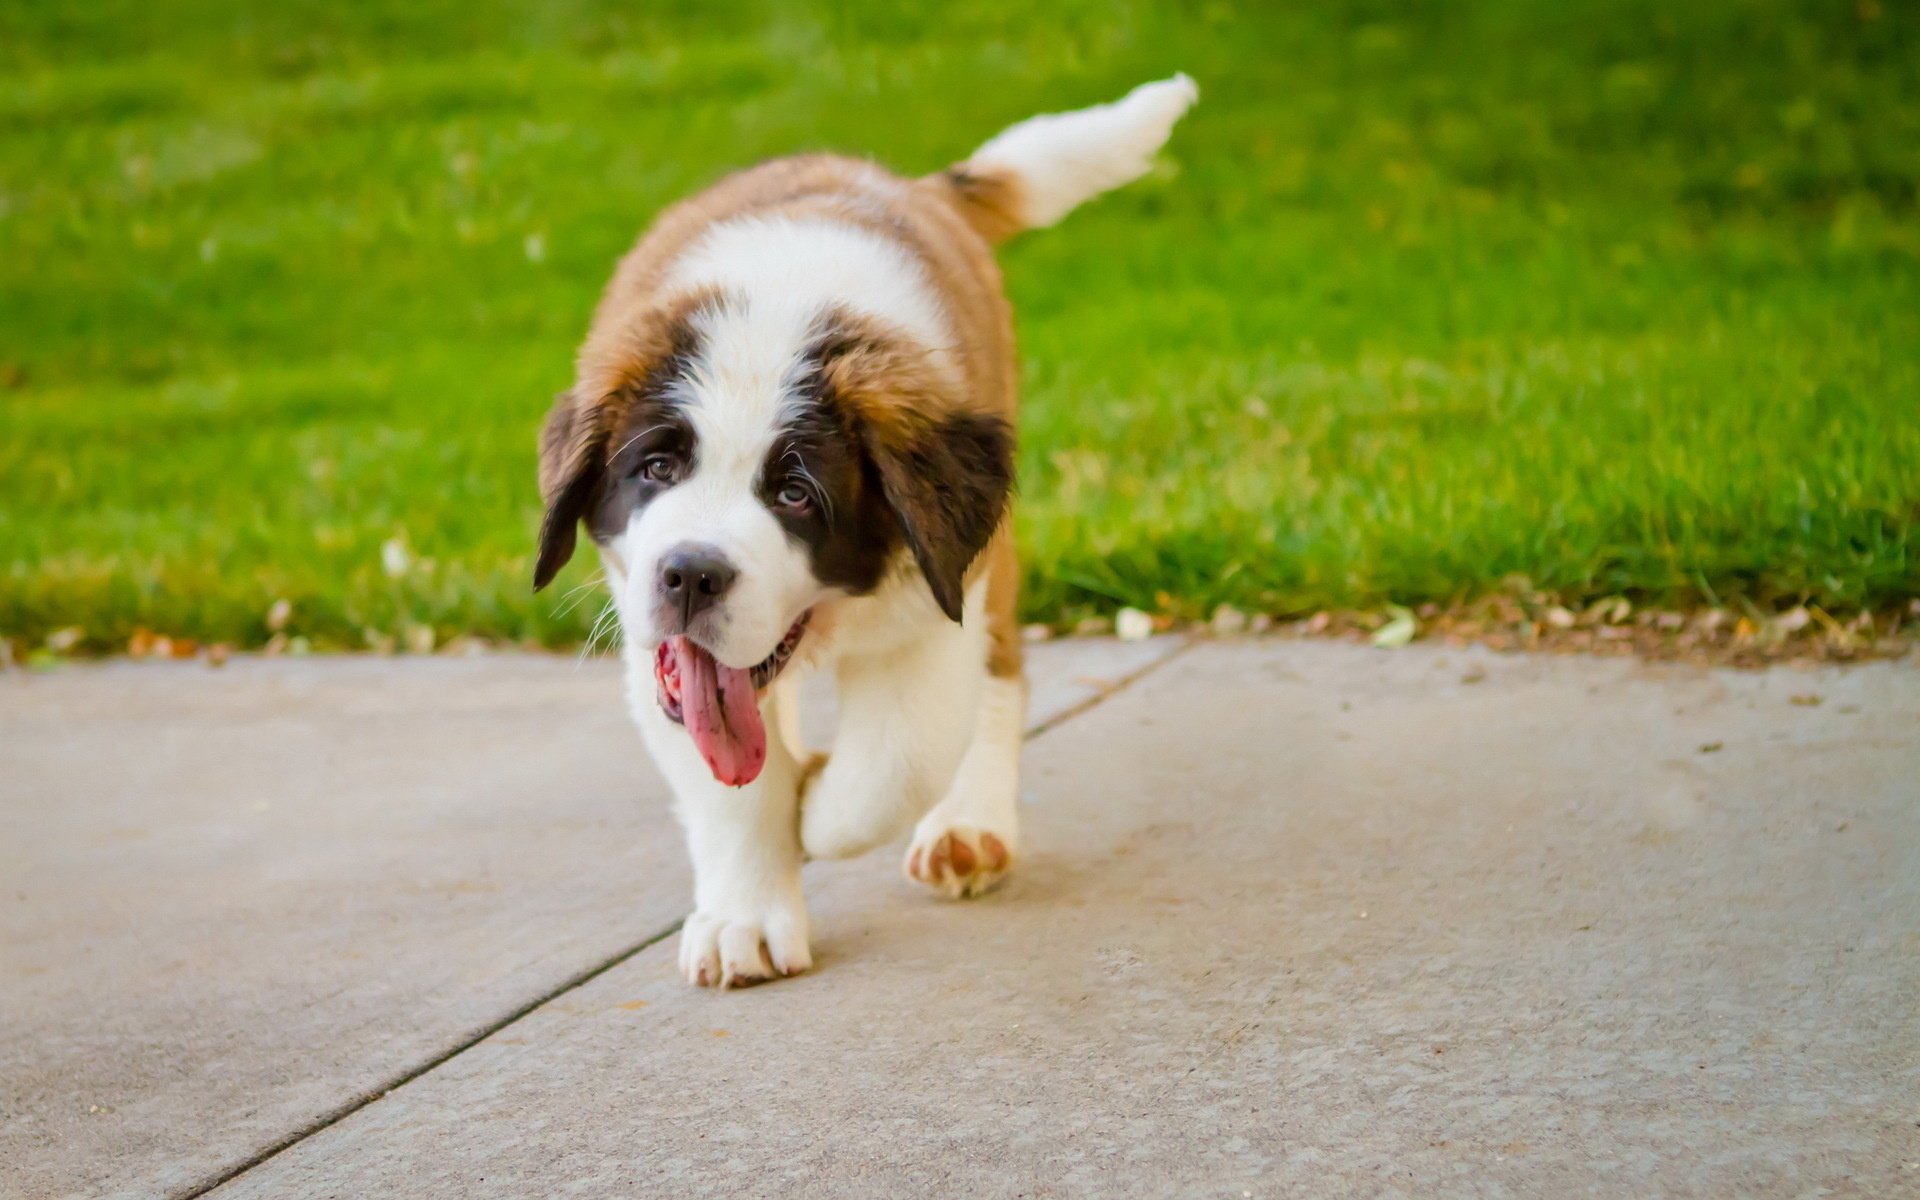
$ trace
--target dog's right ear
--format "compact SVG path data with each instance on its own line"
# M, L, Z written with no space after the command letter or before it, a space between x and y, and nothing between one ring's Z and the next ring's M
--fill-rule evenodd
M533 585L535 593L544 588L572 556L576 546L578 526L590 509L604 476L607 435L594 411L585 411L570 391L558 395L540 436L539 483L547 508L541 525Z

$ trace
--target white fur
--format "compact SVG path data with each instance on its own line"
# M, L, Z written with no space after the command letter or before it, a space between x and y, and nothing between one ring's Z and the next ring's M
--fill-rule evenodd
M1011 855L1018 844L1018 767L1025 707L1024 683L988 676L984 572L967 591L963 623L948 621L905 552L873 594L854 598L821 586L807 558L760 499L758 473L798 394L810 335L820 314L836 305L887 322L916 339L943 370L952 368L952 330L921 265L902 246L862 230L821 220L753 219L718 224L693 244L669 273L673 289L719 288L728 300L703 317L700 358L673 387L698 437L693 473L634 514L605 557L623 632L629 705L653 756L673 788L695 870L695 907L680 936L680 967L691 983L721 986L790 974L810 967L809 926L799 875L803 857L857 854L916 826L912 847L925 853L945 838L968 842L978 856L989 834ZM656 700L653 653L662 635L653 618L660 557L688 541L711 545L740 571L708 647L723 664L746 668L766 658L801 612L815 613L798 658L835 671L841 720L826 768L803 785L793 679L777 681L761 702L769 737L765 767L752 784L735 789L716 782L684 728L667 719ZM1179 77L1140 88L1112 105L1024 121L982 147L971 165L1017 172L1029 203L1028 224L1048 225L1089 197L1139 176L1197 92L1189 79ZM981 860L976 872L922 879L950 895L974 894L1005 873Z
M828 306L842 306L900 327L933 352L949 354L953 338L945 314L917 260L901 244L852 226L821 220L740 218L713 227L677 261L669 277L672 287L718 287L750 299L750 322L740 327L742 339L732 351L753 362L780 361L804 335L813 318Z
M1197 85L1183 73L1169 79L1141 85L1118 101L1069 112L1036 116L1012 126L986 143L967 160L966 168L979 173L1009 172L1021 180L1025 206L1022 223L1031 228L1050 226L1085 201L1144 176L1178 120L1198 98Z

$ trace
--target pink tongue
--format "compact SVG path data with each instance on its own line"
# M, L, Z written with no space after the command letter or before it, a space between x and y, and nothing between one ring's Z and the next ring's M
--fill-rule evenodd
M685 637L672 638L672 649L678 661L683 722L716 779L729 786L742 786L753 781L761 772L766 760L766 736L749 670L719 665L710 653Z

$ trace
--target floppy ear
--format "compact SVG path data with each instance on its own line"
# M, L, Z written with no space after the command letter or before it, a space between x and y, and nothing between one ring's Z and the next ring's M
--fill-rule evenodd
M1014 482L1014 440L1010 425L998 416L961 412L889 423L889 428L868 424L863 432L887 501L900 521L906 540L942 611L955 622L961 622L966 572L992 536L1004 515Z
M539 483L547 508L540 531L533 590L538 593L571 558L576 545L578 526L593 501L604 474L607 436L592 413L583 412L570 391L558 395L540 437Z

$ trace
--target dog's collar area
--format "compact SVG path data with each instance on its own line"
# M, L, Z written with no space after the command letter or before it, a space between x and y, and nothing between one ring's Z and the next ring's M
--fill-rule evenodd
M663 711L673 722L685 724L680 689L680 668L670 640L662 642L656 649L656 677L658 700ZM791 626L773 652L749 670L753 686L758 691L770 685L792 657L803 637L811 616L810 608Z
M812 614L809 608L789 629L775 649L767 658L752 668L752 680L756 690L768 686L790 660L803 636Z

